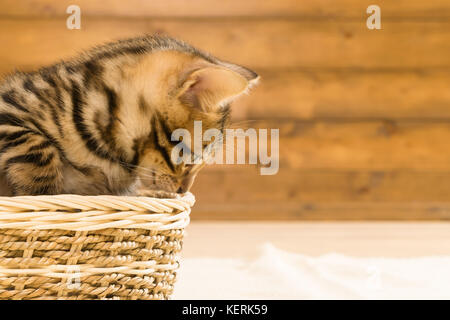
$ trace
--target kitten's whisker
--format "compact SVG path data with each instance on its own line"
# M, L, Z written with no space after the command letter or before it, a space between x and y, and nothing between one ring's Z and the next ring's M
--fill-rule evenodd
M158 170L149 168L146 168L142 166L130 164L122 161L119 161L120 163L125 165L131 167L142 170L147 171L145 172L155 173L159 172Z
M142 176L142 177L139 178L143 181L147 181L155 183L162 182L163 180L161 179ZM116 182L129 181L129 179L111 179Z
M142 173L139 175L139 178L143 178L144 177L150 179L156 180L157 178L156 174L155 176L154 174L153 176Z

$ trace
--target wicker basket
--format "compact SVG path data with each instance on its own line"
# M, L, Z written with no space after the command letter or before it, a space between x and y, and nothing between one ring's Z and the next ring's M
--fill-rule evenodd
M181 250L184 229L189 223L190 208L194 203L194 197L190 194L178 199L160 199L143 197L95 196L61 195L47 196L0 197L0 299L168 299L172 292L179 264L178 257Z

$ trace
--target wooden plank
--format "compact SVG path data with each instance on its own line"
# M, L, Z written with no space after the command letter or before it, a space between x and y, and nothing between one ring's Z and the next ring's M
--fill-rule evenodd
M312 170L281 168L277 175L269 176L261 176L258 171L251 168L234 170L221 170L213 168L209 168L200 173L192 191L198 198L200 202L209 203L224 202L245 204L266 203L274 202L281 203L323 203L380 202L399 203L411 201L416 202L450 202L450 174L450 170L438 172L398 170L385 171L333 170Z
M435 171L450 170L450 150L447 145L450 138L450 123L445 121L406 121L402 122L382 121L330 121L319 120L315 121L263 121L246 123L246 128L256 128L279 129L279 162L281 168L312 169L328 169L347 170L351 169L366 170L385 170L402 169ZM267 144L271 145L270 136ZM230 144L227 148L231 148Z
M82 9L82 14L86 16L116 16L139 17L170 16L187 17L250 16L276 16L331 17L361 18L366 16L366 8L374 2L366 0L342 0L338 1L326 0L268 0L248 0L244 1L234 0L191 0L187 2L183 0L130 0L126 1L118 0L95 1L87 0L77 0L76 4ZM436 0L425 1L417 0L402 0L390 1L380 0L376 3L382 8L382 18L413 17L450 17L450 4L444 1ZM0 11L2 15L13 16L60 16L65 15L66 8L75 2L67 0L29 0L25 1L3 0L0 4Z
M234 114L236 119L304 119L327 118L347 119L362 118L403 119L450 118L450 91L447 86L450 81L450 72L434 70L424 71L363 71L341 70L307 70L301 71L271 70L262 70L260 84L250 95L240 98L234 105Z
M450 171L436 173L426 172L413 172L404 170L379 172L308 170L283 169L275 176L261 176L254 170L232 170L224 171L209 168L199 175L192 191L198 199L192 215L193 219L219 220L223 219L238 220L294 220L298 219L311 220L391 220L423 220L450 219Z
M229 203L205 204L198 201L191 214L192 220L196 221L200 220L255 221L293 221L297 220L310 221L421 221L446 221L450 220L450 203L420 203L418 204L409 202L399 203L337 203L339 204L303 203L290 204L282 203L263 203L245 204L245 205Z
M450 21L436 22L419 22L385 23L383 31L369 31L361 22L335 21L322 22L302 20L298 21L278 19L260 20L241 20L227 19L207 20L145 19L128 20L118 19L84 19L81 30L66 30L64 19L36 20L14 20L2 19L0 23L0 29L9 31L0 33L0 42L9 44L0 48L0 72L8 72L15 68L28 69L51 63L58 59L70 57L81 50L108 40L133 36L145 33L163 33L186 40L194 45L220 57L256 69L297 68L329 68L384 69L388 68L403 69L450 68Z

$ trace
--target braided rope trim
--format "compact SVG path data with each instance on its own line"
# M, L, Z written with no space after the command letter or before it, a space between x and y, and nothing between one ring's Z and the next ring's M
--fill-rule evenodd
M147 261L136 261L125 266L109 267L95 267L91 265L57 265L47 266L44 268L18 269L0 268L0 277L15 275L24 275L28 276L35 275L48 277L65 279L69 278L80 278L97 274L105 274L118 273L128 275L139 275L143 276L147 275L151 275L156 272L171 271L176 271L179 267L179 263L165 264L159 264L154 260Z
M176 199L162 199L146 197L108 196L88 196L70 195L36 196L0 197L0 229L23 229L42 230L55 229L77 231L90 231L111 228L137 228L151 230L183 229L188 225L190 210L196 199L190 193Z

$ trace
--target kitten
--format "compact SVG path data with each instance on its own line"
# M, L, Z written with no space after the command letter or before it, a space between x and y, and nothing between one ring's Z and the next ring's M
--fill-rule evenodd
M111 43L94 49L71 61L63 62L28 73L17 73L7 77L0 86L0 175L1 195L79 194L84 195L110 194L115 195L141 195L171 197L188 191L202 165L174 164L171 160L171 150L178 142L171 142L171 132L178 128L185 128L193 133L193 121L202 120L203 129L216 128L223 131L229 120L229 103L257 82L259 76L249 69L222 61L183 42L167 37L146 36Z

